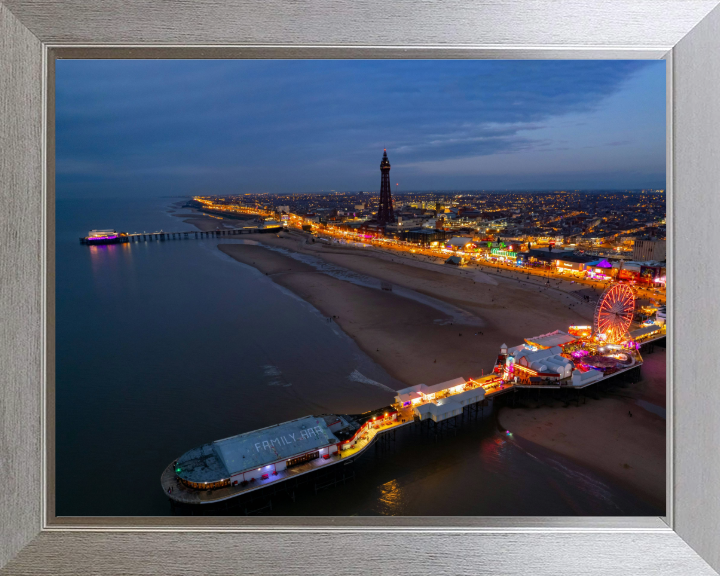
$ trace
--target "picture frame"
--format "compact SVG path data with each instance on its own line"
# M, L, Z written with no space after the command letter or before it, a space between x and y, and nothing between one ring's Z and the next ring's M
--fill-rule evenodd
M0 311L0 469L4 484L0 497L0 574L187 573L437 573L534 574L715 574L720 568L720 504L718 439L720 435L720 390L712 384L720 366L713 347L720 311L713 297L720 275L703 250L713 245L720 164L717 160L720 147L720 9L717 0L613 0L609 2L492 0L456 3L395 1L285 3L280 1L236 0L167 3L159 1L0 0ZM667 60L667 160L669 313L667 516L660 518L425 518L56 518L53 499L54 345L53 245L54 239L54 61L58 58L660 58Z

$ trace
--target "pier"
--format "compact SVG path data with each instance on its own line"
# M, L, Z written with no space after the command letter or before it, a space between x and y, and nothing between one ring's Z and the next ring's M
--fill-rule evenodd
M512 394L505 405L515 407L518 396L527 394L535 389L535 395L550 394L557 400L578 405L585 400L582 390L603 383L622 375L623 380L627 379L626 372L634 374L629 381L637 381L638 364L604 378L577 387L563 384L523 385L506 382L502 383L488 382L489 377L467 381L470 388L482 388L485 393L478 401L466 403L459 414L438 421L428 418L420 418L415 412L416 406L399 407L396 420L385 420L370 428L363 437L359 437L352 448L337 451L326 459L319 458L267 475L244 485L239 484L208 490L198 490L187 486L178 480L174 463L169 464L161 474L161 485L164 492L174 503L182 505L212 505L253 493L252 499L261 491L271 488L274 495L278 490L290 493L290 489L278 487L284 484L292 485L291 481L300 482L313 473L333 468L339 465L350 465L372 447L394 439L398 429L417 429L422 433L429 433L436 442L439 434L445 430L458 429L467 418L483 417L485 408L497 397ZM344 473L341 479L322 486L316 490L349 480Z
M174 463L169 464L161 475L161 485L163 490L170 499L180 504L211 504L221 502L245 494L257 491L302 476L307 475L320 469L325 469L340 464L350 464L379 440L400 428L406 427L414 424L412 409L404 409L398 412L398 417L396 421L390 421L368 431L366 438L357 441L356 446L348 450L340 451L332 455L328 459L318 458L290 468L285 469L263 479L259 479L244 486L240 484L209 490L197 490L184 485L176 478ZM173 491L168 493L169 487Z
M167 232L163 231L155 232L131 233L120 233L110 242L94 242L88 237L80 237L80 244L121 243L130 243L148 241L158 241L181 240L209 238L217 238L235 236L246 234L260 233L279 232L283 230L282 226L278 227L264 228L256 226L233 229L220 229L209 231L199 231L199 230L176 232Z
M599 394L609 385L625 386L639 380L640 364L625 370L620 371L600 380L579 387L554 385L516 385L511 383L486 390L485 396L477 402L467 403L459 414L439 421L419 417L411 407L400 408L397 419L383 422L368 431L367 437L358 440L353 448L340 451L326 459L318 458L278 472L244 485L228 486L212 490L196 490L179 483L172 463L166 467L161 476L161 486L167 497L185 513L205 515L233 509L244 511L246 515L261 514L267 510L272 510L272 502L277 498L296 500L296 490L309 485L310 495L314 487L314 493L355 480L355 471L352 465L358 458L368 453L371 447L384 451L391 446L399 429L418 434L427 442L438 442L448 433L454 435L461 431L466 425L485 417L485 407L492 406L495 398L503 397L502 405L513 408L524 400L539 401L543 403L559 401L566 405L586 403L587 397L599 399ZM594 388L597 392L587 392Z
M349 466L372 447L381 448L394 441L398 430L416 429L420 431L431 430L436 441L440 431L451 427L458 427L465 418L476 418L480 415L484 415L484 409L490 402L484 398L477 402L467 404L461 414L440 423L419 419L413 412L413 408L409 407L399 409L397 419L380 422L370 428L363 437L359 438L353 447L333 454L327 459L319 458L268 475L245 485L240 484L209 490L197 490L186 486L177 479L174 462L168 465L161 475L161 485L165 493L174 503L182 505L209 505L221 503L245 495L251 495L250 500L254 500L259 491L277 493L278 491L290 493L292 487L299 483L310 480L309 476L322 470L336 470L334 479L316 483L315 492L343 483L354 478L354 472L341 474L340 469L345 466ZM507 392L511 389L507 388L502 390L498 389L495 395ZM249 510L245 513L259 512ZM294 501L294 491L291 496Z
M470 390L481 388L485 393L475 401L471 401L464 405L458 414L439 419L419 417L416 408L428 402L398 407L396 419L387 419L373 424L363 435L359 436L351 448L340 450L326 458L319 458L263 476L250 482L206 490L200 490L189 487L180 482L175 472L175 463L169 464L161 475L161 486L166 495L175 503L183 505L212 505L272 487L274 493L281 489L277 486L285 483L341 464L348 465L367 452L370 447L384 441L393 440L398 429L407 429L412 426L431 433L436 441L443 430L456 429L468 418L484 416L484 410L495 398L509 394L506 405L514 407L518 399L532 394L538 401L541 394L549 394L552 400L560 400L567 405L585 403L585 390L591 387L601 387L609 382L635 382L639 380L639 372L642 362L596 380L575 386L564 383L548 383L527 385L504 381L496 381L494 376L468 380L466 385ZM348 479L344 474L340 482L344 482Z
M385 447L399 429L417 425L421 432L433 432L435 441L443 430L456 430L467 417L476 416L493 398L502 396L502 402L514 407L522 398L561 400L567 406L585 404L586 396L597 397L584 389L601 391L608 382L638 382L643 361L639 351L642 346L650 354L656 344L663 346L666 333L665 324L654 324L629 334L636 301L633 292L625 286L609 286L598 301L593 326L570 326L568 332L558 330L525 339L523 343L511 348L502 343L492 372L479 378L460 377L428 386L423 382L397 391L394 404L356 415L312 415L194 447L162 471L161 486L173 503L189 505L222 503L239 496L255 493L248 500L257 500L257 492L269 487L274 495L278 491L289 492L288 486L311 482L308 476L321 470L343 470L342 476L321 484L319 490L355 477L339 467L351 463L380 440ZM631 336L646 338L642 344Z

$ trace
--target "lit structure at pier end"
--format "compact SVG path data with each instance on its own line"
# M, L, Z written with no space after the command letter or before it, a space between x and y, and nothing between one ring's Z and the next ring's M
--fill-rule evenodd
M188 451L178 459L175 469L178 479L187 486L198 489L211 489L258 480L264 476L274 475L290 466L336 452L339 439L333 435L331 428L345 427L349 424L341 419L331 424L322 417L308 416L300 419L216 441Z

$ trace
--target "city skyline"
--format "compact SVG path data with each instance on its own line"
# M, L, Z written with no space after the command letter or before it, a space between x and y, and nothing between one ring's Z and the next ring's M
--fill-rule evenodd
M59 61L56 95L57 198L262 193L305 193L378 189L376 159L385 147L393 161L392 192L443 190L665 189L665 62L637 61Z

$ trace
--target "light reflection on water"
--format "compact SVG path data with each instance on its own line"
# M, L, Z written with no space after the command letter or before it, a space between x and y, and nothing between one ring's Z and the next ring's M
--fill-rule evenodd
M363 353L352 340L313 308L251 267L240 264L217 250L220 239L151 241L123 244L86 246L77 240L100 222L111 222L118 231L151 230L185 231L190 227L178 218L167 224L162 203L59 202L56 211L56 410L57 509L59 515L165 515L171 511L158 483L164 466L190 448L221 438L315 413L355 413L391 403L394 391L403 386Z
M380 487L381 494L378 500L377 511L378 515L393 516L403 515L403 493L398 480L394 479L384 484Z
M467 418L461 427L438 435L414 428L398 431L396 441L371 450L354 464L356 475L355 480L315 495L310 492L291 503L274 500L271 515L350 515L457 516L661 515L664 511L642 501L622 488L558 455L517 436L509 437L498 430L494 415L485 408L485 420Z

